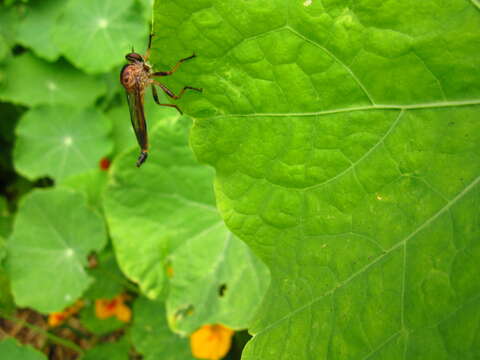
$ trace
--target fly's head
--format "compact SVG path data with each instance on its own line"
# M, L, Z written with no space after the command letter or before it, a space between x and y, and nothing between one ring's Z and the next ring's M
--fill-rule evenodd
M132 52L125 56L127 60L128 60L130 64L142 65L144 72L145 70L148 74L150 72L151 66L146 62L144 57L138 53Z
M131 63L144 63L144 59L143 56L137 53L133 52L129 53L124 57Z

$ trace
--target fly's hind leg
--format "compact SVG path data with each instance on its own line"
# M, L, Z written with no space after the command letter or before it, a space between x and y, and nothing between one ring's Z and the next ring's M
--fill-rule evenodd
M162 84L156 81L153 81L153 85L154 84L158 86L170 97L174 99L179 99L182 97L186 90L191 89L189 90L194 90L196 91L201 92L204 90L200 88L190 87L192 86L186 86L182 89L178 95L174 94L169 88Z
M160 103L158 96L158 94L154 85L152 83L152 93L154 100L158 105L163 106L175 108L182 116L183 113L179 107L177 105L173 104L164 104Z
M193 53L192 55L186 58L180 59L170 71L165 71L155 72L151 75L156 76L166 76L171 75L178 70L179 66L184 62L191 59L196 57L195 53L194 55Z

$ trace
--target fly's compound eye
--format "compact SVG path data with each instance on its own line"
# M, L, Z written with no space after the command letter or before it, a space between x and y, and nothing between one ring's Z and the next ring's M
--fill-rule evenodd
M143 58L140 54L131 52L133 53L130 53L125 56L128 61L133 62L143 62Z

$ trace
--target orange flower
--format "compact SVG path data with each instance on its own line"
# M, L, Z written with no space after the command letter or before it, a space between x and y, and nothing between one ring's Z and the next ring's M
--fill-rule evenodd
M61 312L54 312L50 314L49 313L48 321L48 325L51 327L55 327L63 323L66 319L75 314L79 312L79 311L84 305L84 304L83 300L78 299L76 303L69 307L68 307Z
M131 318L131 310L124 302L129 297L125 294L121 294L112 299L97 299L95 302L95 306L96 316L101 319L105 319L110 317L115 316L121 321L125 322L129 322Z
M204 325L190 336L190 345L193 356L200 359L218 360L225 356L231 347L231 341L234 331L221 325Z

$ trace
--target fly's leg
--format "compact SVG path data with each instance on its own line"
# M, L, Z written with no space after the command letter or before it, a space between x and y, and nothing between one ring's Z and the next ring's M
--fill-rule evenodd
M155 72L151 75L156 76L166 76L171 75L178 70L179 66L184 62L191 59L196 57L195 53L194 55L193 53L192 55L186 58L180 59L177 63L170 71L165 71Z
M144 57L144 61L147 62L150 56L151 51L151 47L152 39L154 35L153 33L150 33L148 43L148 45L145 56Z
M152 83L151 89L152 87L152 93L154 100L158 105L163 106L175 108L182 116L183 113L179 107L177 105L173 104L163 104L159 102L158 94L154 85Z
M186 90L191 89L189 90L194 90L200 92L204 91L202 90L204 89L192 87L190 86L186 86L182 89L178 95L175 95L169 88L162 84L156 81L153 81L153 85L154 84L158 86L170 97L174 99L179 99L182 97Z

